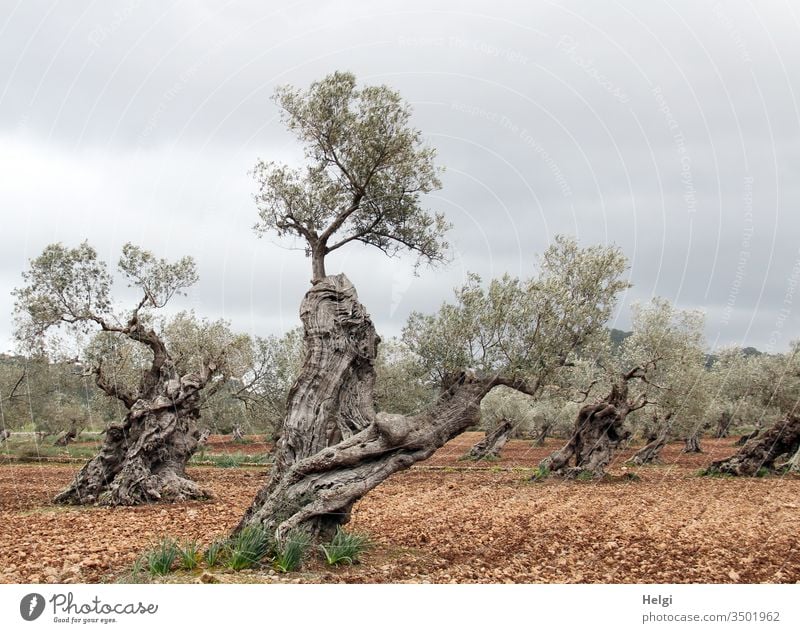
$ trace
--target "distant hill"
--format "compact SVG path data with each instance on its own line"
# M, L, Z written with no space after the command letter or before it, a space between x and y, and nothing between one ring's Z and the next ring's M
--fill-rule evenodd
M616 349L621 346L625 339L631 336L632 332L620 330L613 327L610 331L610 336L613 348Z

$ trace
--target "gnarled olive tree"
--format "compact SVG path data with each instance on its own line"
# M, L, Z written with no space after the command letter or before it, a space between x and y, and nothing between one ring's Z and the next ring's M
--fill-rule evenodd
M448 226L442 215L426 210L420 196L440 187L432 149L423 145L421 133L410 125L411 109L396 92L384 86L357 87L353 74L336 72L301 92L285 86L275 93L285 124L305 147L306 165L296 169L270 162L258 162L254 172L259 188L256 198L260 219L255 230L301 238L312 263L312 286L301 303L300 315L304 330L305 359L298 378L290 391L272 476L240 524L259 522L274 528L300 522L313 534L325 532L344 520L351 505L342 494L332 519L323 511L301 516L301 510L319 502L312 479L303 475L302 491L295 481L305 462L328 448L355 437L375 423L374 390L378 335L351 282L342 274L328 276L325 265L327 255L355 241L378 249L391 256L402 250L414 252L420 260L432 263L443 261L447 245L443 238ZM327 486L326 495L333 495L333 487Z
M17 338L30 349L75 344L84 334L100 331L99 347L90 345L89 366L99 389L121 402L126 413L122 422L109 426L100 452L81 469L70 486L56 497L56 503L130 505L148 502L206 498L207 494L185 475L185 465L197 447L200 434L196 426L203 391L222 369L231 340L216 347L206 345L206 334L191 366L180 367L161 334L153 326L152 311L163 307L175 296L196 282L195 262L186 257L172 264L130 244L125 244L118 270L141 295L137 305L123 314L114 309L110 293L112 278L92 247L85 243L74 249L53 243L31 262L29 270L23 273L24 286L16 290ZM120 344L134 347L145 363L134 367L137 380L126 380L106 370ZM66 340L55 339L56 330L68 335Z

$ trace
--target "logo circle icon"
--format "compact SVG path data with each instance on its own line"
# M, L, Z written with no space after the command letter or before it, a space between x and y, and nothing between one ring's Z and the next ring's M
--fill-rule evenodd
M45 599L41 594L35 593L30 593L23 597L20 603L20 613L23 619L27 621L32 621L40 617L44 610L45 606Z

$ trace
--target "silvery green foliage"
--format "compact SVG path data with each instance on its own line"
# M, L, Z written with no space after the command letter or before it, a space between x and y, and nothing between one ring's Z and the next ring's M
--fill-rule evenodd
M276 90L275 99L281 109L282 121L304 146L306 165L296 168L273 162L258 161L253 172L259 188L255 197L260 216L256 231L299 237L305 241L308 255L324 255L354 241L374 246L391 256L404 249L414 251L423 261L434 262L443 259L447 246L443 235L449 227L442 214L429 212L422 205L421 196L440 187L438 171L434 164L434 150L424 145L421 133L410 126L411 108L396 92L385 86L357 87L355 77L351 73L337 72L313 83L305 92L286 86Z
M198 280L193 259L186 257L173 263L155 257L150 253L130 244L125 245L117 267L130 286L141 290L142 296L137 306L128 311L115 310L110 293L113 280L104 261L98 260L97 251L84 241L79 247L70 248L58 243L47 246L39 256L31 260L29 269L21 274L25 285L13 291L17 324L16 337L28 350L44 346L46 337L55 330L63 329L74 335L84 334L98 327L105 331L121 331L132 318L142 323L149 318L148 311L164 307L173 296L182 293Z
M749 430L755 426L768 426L796 408L800 398L800 343L794 341L787 353L779 354L760 353L735 347L724 348L715 354L714 362L709 372L709 380L714 398L708 416L712 422L724 413L731 416L733 428Z
M631 389L638 394L643 392L651 410L632 416L639 422L654 416L661 423L668 423L672 437L688 437L702 430L710 398L705 362L706 358L704 331L705 316L701 311L676 309L667 299L653 298L650 302L633 304L632 333L624 342L620 351L620 361L623 368L640 367L644 370L644 379L631 384Z
M391 338L380 343L376 365L375 400L378 411L408 415L417 413L435 401L436 393L426 381L424 372L415 356L404 342L395 338Z
M417 356L433 381L442 382L452 373L468 368L487 374L501 375L526 381L526 389L535 395L552 383L564 382L560 372L567 371L580 357L593 358L607 345L608 336L605 327L620 293L630 285L622 278L628 263L618 248L606 246L580 247L574 239L559 235L540 258L536 274L526 280L505 275L484 285L478 275L470 275L466 283L457 290L454 303L444 303L435 315L411 314L402 338Z

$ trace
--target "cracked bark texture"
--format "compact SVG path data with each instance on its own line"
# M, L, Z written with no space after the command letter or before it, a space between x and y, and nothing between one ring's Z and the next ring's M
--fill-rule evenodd
M784 455L794 455L800 448L800 416L789 415L758 436L746 442L739 452L729 458L712 462L707 472L711 474L718 473L739 476L756 476L762 468L768 471L776 471L775 463L778 458Z
M329 539L339 525L348 522L353 504L391 475L429 457L441 446L480 420L480 401L497 382L466 372L460 372L431 408L415 416L375 413L373 399L377 346L380 340L364 307L359 303L355 289L344 275L326 276L309 290L300 308L307 353L302 371L291 391L281 437L276 447L275 467L269 481L259 493L235 530L251 524L262 525L282 540L293 530L301 529L317 540Z
M185 468L188 461L197 449L202 435L196 424L200 416L201 393L215 372L217 366L211 362L198 371L180 376L163 342L153 330L145 328L134 319L123 332L128 336L149 346L154 356L151 367L144 372L137 393L128 392L121 386L107 380L100 367L95 368L95 379L98 386L110 395L119 398L129 410L123 421L108 428L100 452L81 468L69 487L56 496L54 502L64 504L133 505L159 501L170 502L209 498L208 494L187 476Z
M615 451L631 434L623 428L627 414L635 408L628 400L627 376L619 383L614 385L608 395L598 402L586 405L579 410L572 435L567 444L541 461L539 465L540 471L544 471L567 478L575 478L585 473L594 478L601 478Z
M478 442L465 454L464 458L472 460L499 458L502 450L516 429L516 425L512 420L504 418L492 429L487 430L484 438Z

